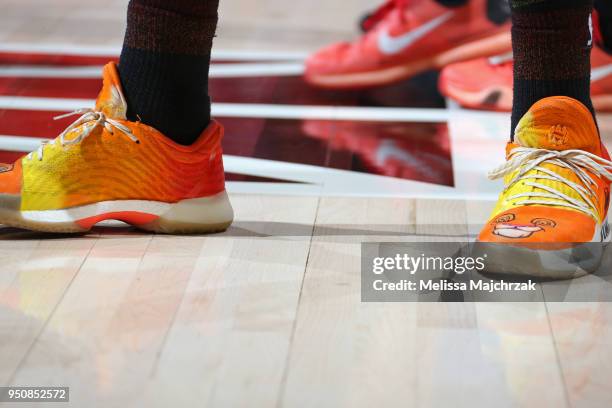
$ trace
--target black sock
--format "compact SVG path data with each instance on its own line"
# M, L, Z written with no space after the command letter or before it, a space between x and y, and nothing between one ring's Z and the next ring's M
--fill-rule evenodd
M509 21L511 15L510 6L508 0L487 0L487 16L493 23L501 25Z
M568 96L580 101L595 115L590 96L590 55L592 40L589 28L589 19L592 9L592 0L511 0L513 25L512 32L514 59L514 98L512 116L512 136L519 121L536 101L549 96Z
M128 119L134 121L139 120L155 128L178 143L188 145L194 142L210 122L210 99L208 95L208 74L212 41L216 27L218 0L175 0L171 2L160 0L131 0L128 7L128 25L119 64L119 72L128 104Z
M612 53L612 0L595 0L595 8L599 15L599 24L603 45L603 46L608 52Z
M508 0L487 0L486 5L486 10L487 16L489 20L496 24L502 24L506 22L510 17L510 10ZM438 3L443 6L452 8L453 7L459 7L465 5L470 0L434 0Z
M468 0L434 0L438 3L446 7L456 7L461 6L467 3Z

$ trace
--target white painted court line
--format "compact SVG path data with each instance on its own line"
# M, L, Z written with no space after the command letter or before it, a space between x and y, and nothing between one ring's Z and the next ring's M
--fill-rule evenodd
M91 99L79 99L57 98L25 97L0 96L0 109L30 110L39 111L71 111L85 107L89 107L95 105L95 100Z
M62 43L50 43L46 44L34 43L2 43L0 46L0 52L25 53L35 53L55 55L86 56L119 56L121 49L120 45L95 46L89 45L81 45ZM295 51L254 51L232 50L219 50L213 49L211 58L232 61L248 61L273 60L280 61L303 60L308 56L308 53Z
M239 78L257 76L300 76L304 70L303 64L298 62L294 63L288 63L271 62L263 63L211 64L209 77L214 78ZM51 67L53 66L33 66L15 65L13 66L0 66L0 77L39 78L51 78L74 79L82 78L101 79L103 66Z
M219 117L238 117L284 119L310 119L392 121L445 122L448 118L448 112L443 109L378 108L360 107L342 107L320 106L257 104L214 103L212 107L212 114ZM88 99L54 98L28 97L0 96L0 109L56 111L69 111L94 105L96 101Z
M0 150L4 151L19 152L29 152L37 149L42 141L50 140L51 139L41 138L25 137L5 135L0 135Z
M443 123L456 116L464 120L480 121L495 118L507 118L509 114L461 110L462 111L450 111L446 109L404 108L352 107L299 105L212 103L212 114L218 117L241 117L279 119L297 119L345 120L364 121L397 122L418 122ZM0 109L59 111L69 111L95 105L95 101L88 99L53 98L5 96L0 96Z
M239 117L285 119L351 120L355 121L408 122L445 122L448 117L447 111L443 109L420 109L398 108L352 107L295 105L248 104L214 103L212 109L213 115L221 117Z
M38 78L63 78L67 79L90 78L101 78L102 66L58 67L10 65L0 66L0 77Z
M304 65L301 63L281 63L272 62L268 63L251 63L221 64L211 64L209 73L209 77L214 78L229 78L238 77L236 78L259 76L301 76L304 71Z
M92 56L104 56L119 55L121 51L121 46L115 45L110 45L106 46L102 45L82 45L62 43L48 43L44 44L38 43L15 43L0 43L0 52L25 53L35 53L55 55Z
M303 60L309 56L309 52L295 51L272 51L260 50L256 51L238 50L216 50L213 46L212 55L212 59L245 61L254 60L252 61L264 60L274 60L278 61Z

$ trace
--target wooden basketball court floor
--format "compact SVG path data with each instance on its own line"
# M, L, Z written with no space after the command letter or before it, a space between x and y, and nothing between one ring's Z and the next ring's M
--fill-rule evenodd
M51 236L0 227L0 386L70 386L71 407L361 407L384 406L425 407L612 407L612 306L608 303L560 303L543 301L528 303L362 303L360 299L360 251L362 242L471 240L487 217L500 184L486 181L485 172L501 161L509 124L506 114L463 111L435 95L435 74L425 74L415 81L367 93L326 93L307 88L299 79L304 55L323 44L354 36L355 23L361 12L377 5L371 0L300 1L262 0L221 0L221 20L210 77L215 114L227 129L225 151L231 199L236 212L236 223L224 234L179 237L148 234L108 223L83 236ZM66 123L51 123L52 114L90 105L99 85L99 69L105 58L117 58L123 33L126 2L3 0L0 16L0 161L11 160L36 147L41 139L54 137ZM582 277L581 287L611 293L609 275ZM601 116L600 124L605 142L612 147L612 116ZM388 157L396 158L390 170Z

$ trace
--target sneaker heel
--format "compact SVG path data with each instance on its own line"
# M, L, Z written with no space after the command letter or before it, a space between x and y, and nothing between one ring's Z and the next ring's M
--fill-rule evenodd
M234 213L226 191L224 191L214 196L183 200L175 204L165 213L157 219L147 224L138 225L138 228L149 231L168 234L197 234L223 232L230 226L233 221Z

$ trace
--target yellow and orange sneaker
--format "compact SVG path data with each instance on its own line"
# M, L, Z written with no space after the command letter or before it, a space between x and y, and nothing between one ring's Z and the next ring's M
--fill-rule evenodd
M94 109L83 109L72 113L83 115L53 141L42 144L40 148L10 165L0 165L0 224L47 232L85 232L98 222L109 219L121 220L145 230L167 233L205 233L225 230L233 221L233 212L225 188L221 142L223 130L220 124L212 122L193 145L185 146L177 144L153 128L139 122L131 122L126 119L127 106L115 63L109 63L103 69L103 86Z
M608 152L601 142L596 124L589 110L578 101L567 97L549 97L536 102L516 127L515 140L507 145L507 162L489 175L493 179L504 177L505 185L490 219L480 234L476 246L487 255L486 271L558 279L572 278L592 272L599 267L605 243L610 241L608 214L612 165Z

